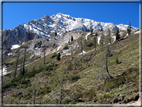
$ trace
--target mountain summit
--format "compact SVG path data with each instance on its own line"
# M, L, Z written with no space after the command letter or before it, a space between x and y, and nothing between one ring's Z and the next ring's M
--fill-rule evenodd
M55 32L57 32L57 36L61 35L66 32L71 31L88 31L91 29L94 31L98 31L102 29L105 31L109 28L112 30L116 30L118 29L123 30L127 30L128 25L122 25L124 24L116 25L112 23L110 23L98 22L90 19L80 18L75 18L69 15L64 14L60 13L58 13L55 15L50 16L46 15L43 17L39 19L35 20L35 19L30 21L26 24L23 24L16 27L12 29L6 30L3 31L3 42L4 44L11 45L27 41L31 40L35 38L39 38L46 37L51 38L49 37L55 34ZM132 30L136 30L138 28L132 27Z

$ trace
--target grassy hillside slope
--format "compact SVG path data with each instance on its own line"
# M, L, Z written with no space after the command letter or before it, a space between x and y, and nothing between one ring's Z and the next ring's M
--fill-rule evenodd
M8 74L3 77L3 98L4 104L31 104L35 102L37 104L59 104L61 99L60 96L62 91L62 104L106 104L119 103L124 104L129 102L138 100L139 96L138 97L139 81L139 34L131 34L127 39L123 39L124 36L122 36L120 41L115 41L112 45L110 49L112 56L108 58L108 68L109 72L113 79L104 80L107 76L105 69L105 62L104 64L105 56L105 47L101 50L101 45L97 44L97 52L94 57L94 46L87 46L88 44L93 43L93 35L89 35L87 40L83 39L84 41L83 49L86 53L83 54L83 58L79 53L81 53L80 48L72 49L72 54L67 56L62 56L60 61L57 60L56 55L59 53L57 52L46 56L46 65L43 64L43 58L39 59L33 63L26 66L26 74L23 76L18 76L20 72L18 70L18 74L16 78L13 78L13 73ZM73 48L70 46L76 42L80 45L80 38L67 44L69 48ZM116 59L118 59L120 63L116 63ZM81 38L84 38L83 34Z

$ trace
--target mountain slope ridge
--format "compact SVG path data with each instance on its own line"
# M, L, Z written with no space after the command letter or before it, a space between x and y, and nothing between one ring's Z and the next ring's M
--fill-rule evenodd
M66 32L71 31L88 31L91 29L94 31L100 31L102 28L105 32L109 28L112 30L116 30L118 29L123 30L127 30L128 25L124 25L122 24L116 25L112 23L110 23L98 22L90 19L80 18L76 18L72 17L69 15L64 14L60 13L58 13L55 15L50 16L46 15L43 17L39 19L30 20L27 24L18 25L17 27L11 29L5 30L3 32L3 44L11 45L16 44L22 42L31 40L35 38L41 38L45 37L49 38L54 35L55 35L55 32L57 32L57 36L61 35ZM137 28L133 27L132 26L132 30L137 30ZM9 40L13 39L12 40L12 41Z

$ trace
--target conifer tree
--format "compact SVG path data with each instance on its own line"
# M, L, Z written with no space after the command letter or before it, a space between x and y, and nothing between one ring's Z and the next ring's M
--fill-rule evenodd
M90 30L91 34L93 31L91 28Z
M94 36L94 48L95 52L94 53L94 57L96 54L96 46L97 40L96 40L98 35L97 32L96 32Z
M57 32L55 30L55 36L57 36Z
M106 41L104 42L106 42L105 55L105 70L111 80L112 79L114 78L110 75L108 68L108 56L111 56L110 49L109 49L111 45L111 38L109 37L111 37L110 33L110 29L108 29L108 34L110 35L106 36Z
M81 35L80 43L81 47L82 57L83 59L83 42L82 37Z
M119 40L120 38L119 29L117 29L116 36L116 40Z
M45 63L45 45L43 46L44 50L44 65Z
M18 64L19 56L20 53L18 52L16 63L15 71L14 76L15 77L16 77Z
M73 36L71 36L71 41L73 41Z
M129 25L127 29L128 36L129 35L131 34L131 24L129 20Z
M26 47L24 47L24 52L25 50L24 55L23 62L22 73L22 77L24 75L26 71L25 72L25 67L26 55Z
M60 61L60 53L58 53L57 58L58 61Z

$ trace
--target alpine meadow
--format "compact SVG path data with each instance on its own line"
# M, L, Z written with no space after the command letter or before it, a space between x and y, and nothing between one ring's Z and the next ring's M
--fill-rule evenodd
M121 24L117 25L113 23L109 23L99 22L89 19L81 18L76 18L66 14L58 13L51 16L46 15L38 19L31 20L26 24L22 24L15 27L11 29L6 29L2 31L3 57L3 63L2 61L3 69L3 84L2 88L3 98L3 104L72 104L81 105L88 104L132 104L140 100L139 96L139 38L140 28L137 28L131 25L131 20L125 23L128 23L128 25Z

